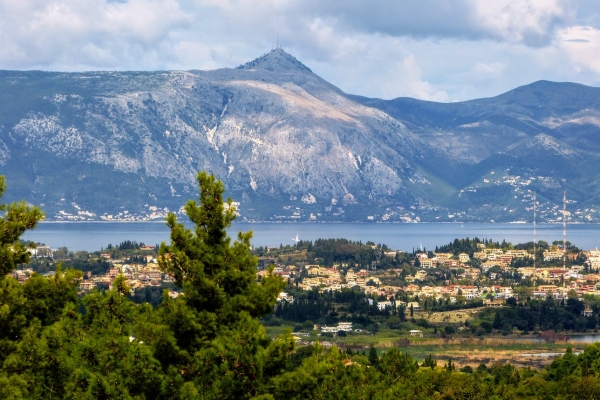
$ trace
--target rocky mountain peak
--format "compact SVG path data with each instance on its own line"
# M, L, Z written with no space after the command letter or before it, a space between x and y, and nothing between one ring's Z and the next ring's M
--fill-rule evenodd
M298 71L303 72L312 72L311 70L291 55L280 48L276 48L268 53L254 60L239 66L238 69L262 69L274 72L294 72Z
M600 185L597 180L600 163L600 89L576 84L541 81L495 97L456 103L436 103L407 98L386 100L347 95L312 72L294 57L278 48L234 70L226 68L211 71L54 73L0 70L0 173L8 178L12 199L26 198L32 204L41 204L49 217L64 220L130 218L162 218L157 210L178 209L183 200L194 195L196 171L207 170L223 180L230 196L240 202L240 214L249 220L288 221L452 221L460 217L465 221L503 221L530 218L531 191L547 204L545 220L555 220L554 204L562 204L562 190L568 190L574 201L590 210L600 210ZM581 212L579 221L600 221L600 211Z

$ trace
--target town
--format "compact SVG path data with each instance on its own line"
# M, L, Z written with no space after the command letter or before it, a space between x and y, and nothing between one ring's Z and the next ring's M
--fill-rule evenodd
M417 325L405 325L406 335L423 336L420 326L448 326L461 330L467 329L464 324L476 319L475 313L487 308L501 308L506 306L550 299L560 302L575 299L585 305L578 312L585 318L595 316L598 306L587 301L600 295L600 250L582 251L567 241L565 247L560 240L550 244L543 241L536 243L536 256L534 261L533 243L514 245L510 243L476 239L459 239L432 252L422 248L409 253L369 242L365 244L339 239L319 239L313 243L299 240L296 245L276 248L259 247L252 251L258 262L257 281L271 274L280 276L288 285L278 297L275 318L286 320L282 305L293 305L297 297L306 298L307 294L316 293L321 296L348 293L358 294L367 308L366 314L400 315L402 321L411 320ZM52 276L56 262L85 271L78 288L81 294L94 290L111 290L116 277L122 274L133 296L153 292L157 305L164 288L173 299L180 294L173 284L173 278L159 269L157 247L126 241L117 246L110 246L97 252L69 252L66 248L52 249L42 244L30 250L32 257L30 264L13 271L13 276L22 284L35 272ZM321 323L310 324L310 330L336 335L340 332L369 332L365 327L374 324L356 324L360 312L346 312L346 318L331 318L331 313L322 313Z

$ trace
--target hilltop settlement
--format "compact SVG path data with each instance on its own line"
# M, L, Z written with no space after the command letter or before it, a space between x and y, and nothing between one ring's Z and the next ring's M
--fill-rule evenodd
M395 328L411 337L439 331L471 333L477 335L499 332L504 334L541 331L549 328L563 330L585 331L597 327L600 308L595 299L600 295L600 250L580 250L569 242L557 241L551 244L541 241L534 243L516 244L466 238L438 247L433 251L420 249L409 252L391 249L381 244L354 242L342 239L319 239L314 242L300 241L296 245L276 248L257 247L252 252L258 259L257 281L272 275L281 276L288 284L279 296L273 314L266 317L265 324L295 323L298 334L304 329L312 334L366 334L376 332L382 327ZM35 272L52 276L56 263L85 271L78 288L81 294L95 290L111 290L116 277L123 276L135 299L158 304L166 288L169 296L175 298L181 294L173 285L173 277L160 270L157 260L157 247L128 241L94 252L69 252L67 248L52 249L41 244L31 251L31 262L11 273L21 284ZM509 319L501 323L489 309L515 308L530 309L534 304L560 305L563 310L576 311L576 315L567 315L562 319L549 321L536 314L534 318Z

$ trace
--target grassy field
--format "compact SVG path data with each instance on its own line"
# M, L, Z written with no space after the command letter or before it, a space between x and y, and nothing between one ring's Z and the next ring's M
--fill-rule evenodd
M384 333L370 336L356 337L336 338L335 344L343 349L347 347L357 350L372 345L384 352L391 347L397 347L421 362L426 356L431 355L440 362L445 362L450 358L459 368L468 365L474 368L483 363L489 365L496 363L510 363L519 367L529 367L540 368L550 364L557 354L565 353L567 347L572 346L574 352L583 351L585 345L579 343L575 345L567 343L547 343L536 341L532 341L490 337L486 338L454 338L450 339L430 338L409 338L405 335L384 332Z
M317 331L304 332L305 335L301 336L302 343L317 341L330 343L336 345L342 349L350 348L355 350L368 352L370 346L376 347L380 353L392 347L397 347L417 360L421 361L430 354L442 366L450 357L458 368L468 365L475 369L481 362L489 366L496 363L510 363L518 367L541 368L551 363L556 356L565 352L570 345L574 352L582 352L586 345L582 343L549 343L513 337L461 337L445 338L428 337L420 338L410 337L406 331L400 330L383 329L375 334L367 333L352 333L345 337L321 337ZM287 331L292 331L293 326L287 325L266 327L269 336L274 337Z
M451 358L460 367L468 365L475 368L481 363L489 364L500 363L510 363L516 366L523 367L529 366L539 368L551 363L555 356L550 354L564 353L569 345L565 343L548 343L529 341L518 341L505 339L491 338L480 339L475 338L471 339L428 339L420 341L414 341L402 350L420 360L431 354L437 360L446 360ZM582 351L584 347L572 349L576 351Z
M451 311L441 312L434 312L430 313L424 312L415 313L415 318L422 318L426 319L429 323L440 323L461 324L470 319L474 318L477 313L481 312L485 308L475 308L473 309L468 309Z

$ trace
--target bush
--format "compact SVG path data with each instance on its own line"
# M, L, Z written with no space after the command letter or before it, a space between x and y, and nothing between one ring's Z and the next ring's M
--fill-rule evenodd
M386 322L389 328L392 329L400 329L402 326L402 322L399 316L392 316L388 318Z
M271 318L269 319L264 319L263 321L263 325L268 326L281 326L282 323L280 319L276 318Z
M483 321L482 323L481 321L480 327L485 330L486 333L491 333L491 332L493 328L493 324L487 321Z
M307 330L312 330L314 327L314 322L310 320L309 320L302 322L302 327Z
M430 326L429 322L426 320L422 318L420 318L417 322L416 320L416 325L420 326L424 328L429 328Z
M485 329L480 326L475 329L474 334L477 336L481 336L485 334L486 333Z

